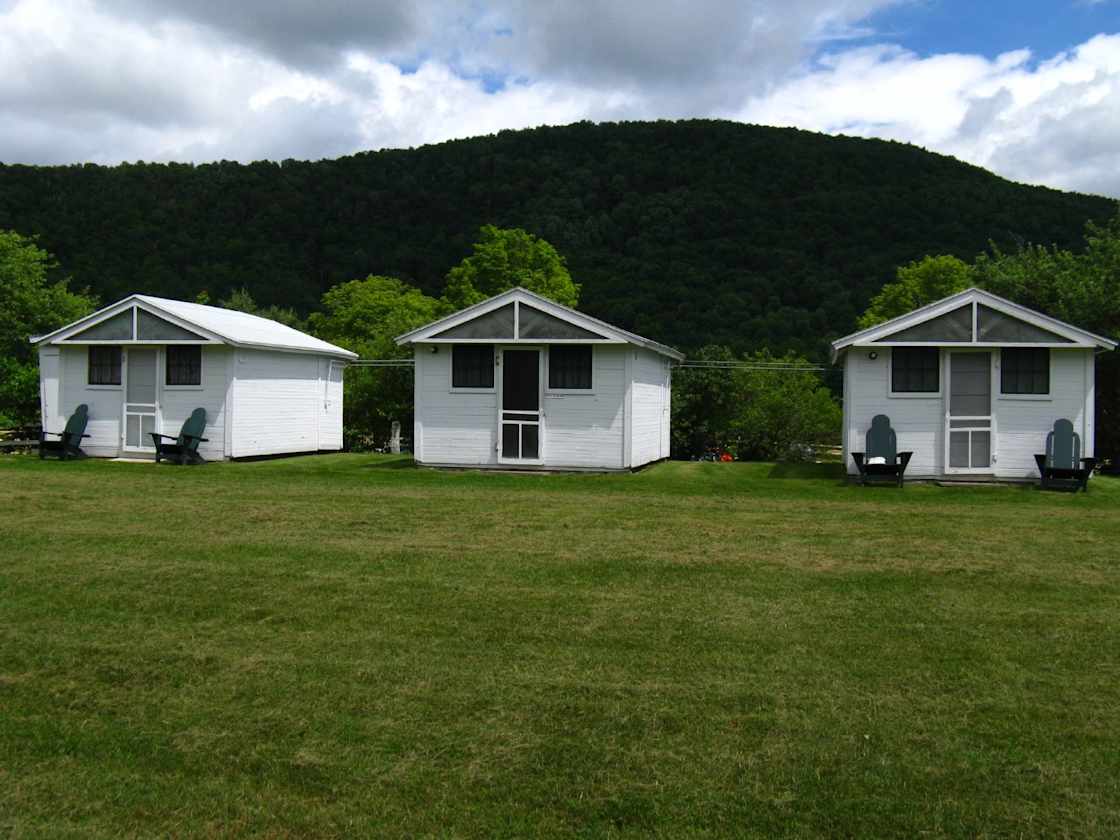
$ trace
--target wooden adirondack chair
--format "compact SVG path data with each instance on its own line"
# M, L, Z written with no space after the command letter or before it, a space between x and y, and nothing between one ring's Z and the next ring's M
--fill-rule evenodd
M909 451L898 453L896 432L891 428L889 416L881 414L875 416L865 436L865 451L850 453L859 472L861 486L870 481L896 482L899 487L903 487L903 476L913 453ZM868 463L871 458L883 458L883 463Z
M197 452L199 442L208 442L208 439L202 437L206 423L206 411L200 407L195 409L184 423L178 436L172 436L155 433L150 433L156 450L156 463L164 458L180 465L205 463L205 459ZM165 439L174 443L162 443Z
M80 447L80 440L90 437L85 431L88 420L88 405L80 404L71 416L62 432L40 432L39 451L40 460L53 455L63 461L69 458L83 458L88 457ZM48 440L47 436L58 437L60 440Z
M1095 464L1095 457L1081 457L1081 448L1079 435L1073 431L1073 423L1067 419L1060 419L1054 422L1053 430L1048 433L1046 440L1046 452L1034 455L1040 474L1040 485L1042 489L1070 490L1075 492L1079 489L1087 491L1088 480Z

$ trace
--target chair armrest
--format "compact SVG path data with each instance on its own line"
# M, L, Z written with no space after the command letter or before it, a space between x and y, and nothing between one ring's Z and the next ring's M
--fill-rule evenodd
M44 430L40 432L40 439L49 435L52 436L56 436L60 437L66 433L64 432L52 432Z
M204 438L197 436L184 433L182 437L194 440L201 442L209 442L209 439Z
M1084 469L1091 471L1095 468L1097 460L1095 457L1084 457L1079 460L1084 465Z
M157 433L149 433L150 436L155 437L172 440L176 440L178 438L175 436Z
M864 466L865 452L851 452L850 454L860 474L864 474Z
M901 466L902 471L904 472L913 455L913 451L896 452L897 461Z
M91 434L82 434L80 437L84 439L85 438L90 438L91 436Z

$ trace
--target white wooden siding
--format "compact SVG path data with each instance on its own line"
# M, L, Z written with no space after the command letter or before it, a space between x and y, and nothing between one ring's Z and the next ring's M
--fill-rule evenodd
M632 348L633 358L631 365L631 403L632 417L630 467L637 467L667 456L668 452L663 452L664 442L668 436L664 433L669 395L667 385L667 360L661 355L648 350Z
M78 404L85 403L89 406L88 438L83 442L82 449L93 457L116 457L121 454L121 428L124 392L122 386L91 386L87 385L88 365L88 350L85 346L57 347L59 354L56 362L49 361L43 375L42 393L44 398L43 416L44 428L59 431ZM200 444L199 451L206 459L221 459L225 452L225 400L229 348L210 346L203 348L203 385L197 389L168 389L164 386L163 363L158 367L157 396L159 407L157 431L174 436L194 408L203 407L207 410L206 443ZM52 384L51 370L57 371L57 377ZM41 350L41 356L53 349L48 347Z
M231 455L237 457L316 451L319 447L319 430L325 385L320 376L320 356L274 351L236 349L235 354L233 400L234 408Z
M495 390L473 393L460 390L452 393L450 385L450 347L441 345L437 353L431 353L427 346L417 345L415 354L416 372L416 415L414 449L417 460L423 463L480 466L497 464L497 398Z
M874 416L880 414L888 416L897 435L898 451L910 451L914 453L907 471L907 477L934 477L940 475L943 460L944 428L944 408L941 394L897 397L889 396L890 351L878 351L878 359L868 359L868 353L857 349L846 353L845 369L847 401L844 407L845 437L850 448L844 455L848 473L857 473L848 452L864 450L866 433ZM943 369L940 383L944 386Z
M544 402L545 420L545 462L549 467L623 468L624 411L626 354L630 351L627 347L600 345L593 350L593 376L594 392L590 394L546 394Z
M1091 421L1086 412L1086 359L1089 360L1089 384L1093 375L1093 351L1081 349L1060 350L1051 349L1050 397L1045 399L1020 398L999 395L998 357L996 375L993 381L997 433L995 474L1000 477L1017 478L1038 477L1034 454L1044 452L1046 437L1057 419L1069 419L1082 440L1082 456L1091 456Z
M995 364L992 381L994 426L992 475L998 478L1033 478L1038 476L1033 454L1044 451L1046 436L1057 419L1070 419L1081 438L1083 455L1092 455L1093 423L1086 406L1093 379L1093 351L1081 349L1051 349L1051 394L1045 398L1004 396L1000 394L999 351L994 351ZM942 350L941 371L942 393L928 396L889 396L890 350L880 351L878 359L870 360L866 351L856 349L845 354L844 458L848 473L856 473L849 452L864 450L865 435L875 414L887 414L898 437L898 450L914 452L906 475L913 477L938 477L944 475L945 389L947 353Z

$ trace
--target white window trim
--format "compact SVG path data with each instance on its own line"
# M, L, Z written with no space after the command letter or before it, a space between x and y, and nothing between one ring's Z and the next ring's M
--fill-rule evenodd
M199 391L204 390L205 372L205 354L202 349L202 345L198 345L200 349L199 384L195 385L171 385L167 384L167 373L168 355L166 346L159 355L161 360L160 369L160 381L162 389L166 391ZM184 346L182 345L169 345L172 346Z
M1005 348L1001 348L994 356L996 356L996 377L998 385L997 399L1001 401L1016 402L1053 402L1054 364L1054 355L1052 351L1048 355L1048 380L1049 392L1042 394L1021 394L1002 391L1002 353ZM1025 348L1029 349L1053 349L1051 348Z
M598 377L596 373L598 357L598 352L594 344L590 344L592 352L591 359L591 385L590 389L552 388L550 380L550 362L551 346L546 346L545 350L544 369L545 386L544 391L545 395L566 396L595 396Z
M89 382L90 370L89 349L88 346L85 355L85 363L86 381L85 386L87 390L114 391L122 391L124 380L124 356L122 347L119 376L120 384L94 384ZM121 346L117 344L100 345L101 346Z
M474 343L487 343L492 347L494 368L494 385L487 387L460 387L454 385L454 344L446 345L448 349L448 387L449 393L458 394L495 394L499 374L498 365L498 352L497 345L491 340L487 342L470 342Z
M891 399L940 399L943 393L945 377L943 367L944 352L939 349L938 356L938 391L908 392L895 392L893 385L893 349L890 349L886 359L887 369L887 397Z

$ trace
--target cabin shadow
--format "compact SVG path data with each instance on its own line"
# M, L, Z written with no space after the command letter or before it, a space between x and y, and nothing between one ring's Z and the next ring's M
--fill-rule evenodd
M767 474L767 478L774 479L817 480L832 480L839 483L843 483L845 479L843 467L838 461L822 463L798 462L780 462L775 464Z

